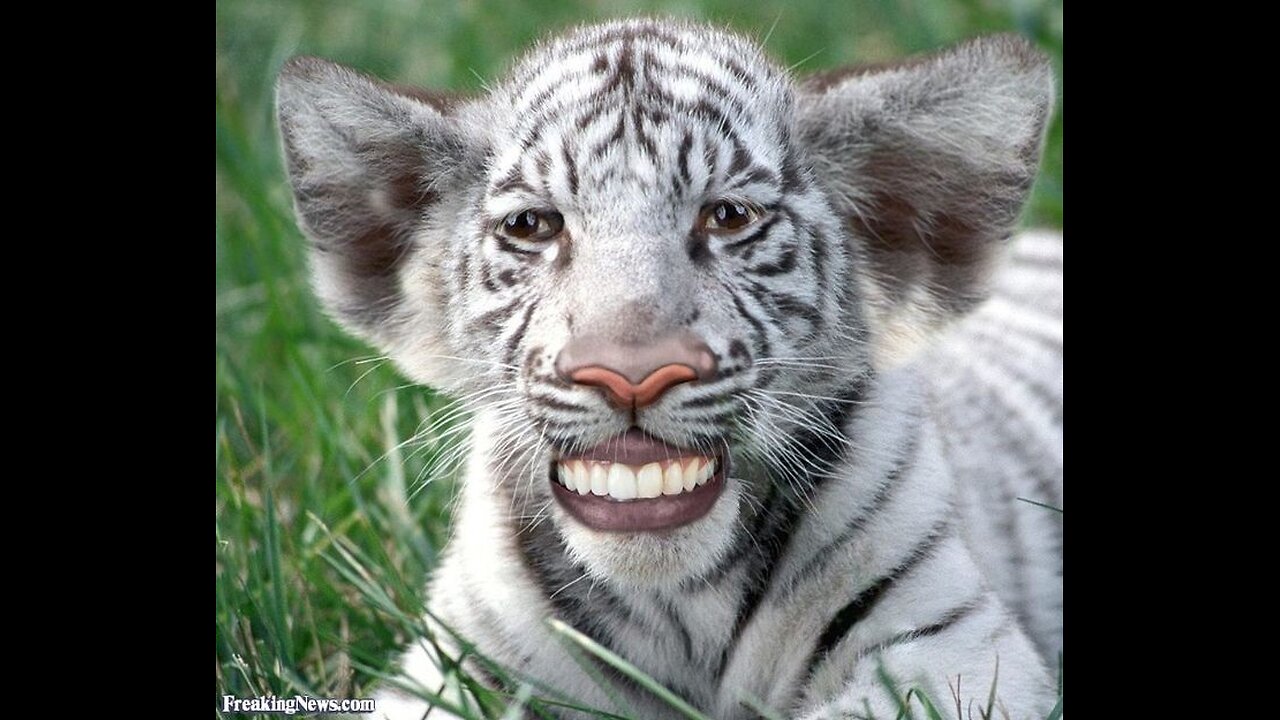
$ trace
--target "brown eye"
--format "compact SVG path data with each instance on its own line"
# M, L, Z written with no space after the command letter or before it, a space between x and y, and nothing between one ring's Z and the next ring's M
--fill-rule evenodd
M503 220L498 229L500 233L510 238L531 241L547 241L557 236L563 228L563 218L561 214L553 210L537 210L527 209L510 214Z
M733 232L741 229L755 222L759 216L758 210L747 204L727 200L723 200L704 207L701 214L700 223L701 227L712 232Z

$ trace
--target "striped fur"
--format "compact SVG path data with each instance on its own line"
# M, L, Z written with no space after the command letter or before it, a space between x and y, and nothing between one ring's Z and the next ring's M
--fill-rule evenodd
M601 664L578 665L544 622L556 616L623 656L715 718L750 718L749 697L792 717L894 716L879 670L944 702L959 675L962 699L985 699L999 667L998 697L1013 718L1041 715L1054 703L1049 661L1061 650L1061 514L1017 500L1024 497L1061 508L1061 239L1037 233L1006 244L1033 176L1053 91L1046 62L1020 41L994 37L900 66L793 80L748 40L710 27L665 21L627 21L581 29L537 47L482 97L460 100L387 86L321 60L294 60L282 74L278 98L281 126L300 222L311 239L316 290L337 320L385 350L409 376L459 396L474 416L452 540L428 590L432 613L493 658L571 698L639 718L673 716L654 696ZM733 474L709 515L666 534L602 534L577 523L552 501L549 472L554 456L616 436L633 424L674 444L713 453L727 447ZM554 358L570 337L585 333L633 343L683 327L706 339L722 370L714 381L678 386L632 417L555 375ZM513 240L494 230L507 214L550 208L564 215L564 232L546 244ZM760 219L736 234L708 234L697 225L700 208L726 198L760 208ZM402 661L405 678L435 692L444 682L439 660L417 646ZM421 717L425 705L389 689L378 706L388 718Z

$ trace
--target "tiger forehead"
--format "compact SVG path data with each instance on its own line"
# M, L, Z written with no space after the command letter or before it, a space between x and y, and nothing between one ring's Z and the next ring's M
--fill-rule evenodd
M787 155L793 119L792 83L788 75L748 39L719 29L693 24L632 22L583 29L537 48L520 62L493 98L506 109L495 114L496 152L490 165L490 209L500 215L529 203L570 204L587 213L599 202L611 209L626 197L635 214L670 216L663 202L694 206L714 195L748 196L761 205L773 202L778 191L775 181Z
M511 107L515 137L527 140L529 131L542 129L545 124L572 124L582 129L605 111L629 110L641 121L658 127L671 121L693 120L719 127L729 124L774 124L791 114L790 78L755 43L738 35L708 26L635 21L584 29L541 46L516 65L502 94Z
M594 75L605 80L604 90L630 93L636 90L652 90L654 85L670 82L674 74L710 82L713 90L725 80L749 92L768 91L787 83L786 75L752 42L740 36L710 27L627 23L580 31L536 49L516 66L511 79L522 88L520 100L531 105L552 95L557 85L566 80L587 78ZM727 84L720 89L734 90Z

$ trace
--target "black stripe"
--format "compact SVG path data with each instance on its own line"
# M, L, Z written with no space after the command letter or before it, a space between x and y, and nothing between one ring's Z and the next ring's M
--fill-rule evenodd
M780 322L798 319L805 321L809 327L808 331L804 333L798 333L798 337L805 337L810 335L823 325L823 319L817 307L811 305L798 298L787 293L773 290L754 280L747 280L748 285L754 297L767 306L774 320Z
M1055 425L1062 426L1062 395L1044 383L1045 378L1029 373L1028 365L1044 370L1056 366L1060 361L1063 349L1059 348L1044 353L1048 358L1037 353L1029 354L1011 344L1008 340L1013 334L998 334L988 327L978 326L970 332L988 344L986 347L975 347L975 363L987 362L1003 370L1024 386L1035 399L1045 406L1045 411L1053 420ZM1019 335L1044 351L1044 347L1027 336ZM990 345L996 345L995 352Z
M681 103L679 109L705 121L711 124L714 130L726 133L726 137L731 140L735 139L737 135L727 117L722 111L705 98L701 98L691 105L687 103Z
M982 332L994 335L1005 333L1016 333L1018 337L1036 345L1042 350L1056 358L1063 354L1063 338L1055 338L1036 330L1032 330L1011 325L1000 325L999 321L983 317L981 323L972 323ZM1049 320L1061 323L1061 317L1037 311L1037 313Z
M688 157L692 147L693 137L690 131L686 128L678 152L678 166L681 179L686 187L691 183L691 177L688 164Z
M672 68L668 75L668 81L673 80L693 79L701 84L703 89L707 91L709 96L727 102L735 117L747 117L747 103L732 89L726 86L715 78L694 67L686 66L681 66Z
M731 550L710 571L694 581L687 582L684 589L688 591L709 585L714 585L724 579L743 558L747 556L749 551L755 547L755 539L763 535L765 526L770 517L767 509L772 505L777 492L777 487L770 483L765 486L766 495L759 504L760 509L754 517L751 528L747 530L740 524L735 525L735 535L731 542Z
M518 271L509 269L503 269L498 275L498 281L506 287L512 287L519 281L524 279L524 274L523 270Z
M735 288L725 285L729 291L736 310L753 328L757 336L758 356L768 357L773 353L766 328L762 322L748 311L746 307ZM760 370L760 384L764 386L774 373L770 368Z
M730 400L728 395L721 393L709 393L705 395L681 401L681 408L700 408L711 407L716 405L727 404Z
M911 469L919 457L920 436L919 425L911 425L916 431L907 442L901 456L896 461L865 508L848 523L843 531L831 541L815 552L801 568L791 574L788 583L788 597L812 576L821 574L832 558L837 556L836 551L864 528L867 522L881 512L891 501L903 475Z
M641 107L643 116L649 120L649 122L655 126L660 126L666 124L669 120L669 114L665 108L650 105Z
M619 49L618 56L611 68L609 75L594 95L598 97L609 94L620 88L625 94L629 95L634 85L635 79L635 68L632 57L632 42L628 39L623 41Z
M631 625L644 634L653 634L655 630L642 623L625 601L602 585L591 586L589 580L581 579L586 569L568 561L568 551L560 537L545 522L533 527L524 527L514 518L512 532L518 543L519 557L551 605L556 616L612 652L624 657L613 632L615 628ZM615 685L635 694L645 693L644 689L632 679L594 656L583 654L597 672Z
M1020 462L1018 466L1025 473L1031 475L1041 496L1038 500L1059 508L1063 505L1055 481L1057 472L1061 470L1048 447L1050 439L1040 438L1046 442L1032 442L1038 437L1024 415L1013 408L996 388L979 379L975 373L970 371L966 374L974 380L974 387L983 398L981 407L998 408L997 412L986 414L986 422L992 425L992 435L1001 453ZM1052 419L1051 427L1061 429L1061 402L1055 405L1037 408Z
M677 81L687 80L699 85L706 95L727 102L734 116L743 116L747 111L747 104L737 91L741 88L731 88L696 67L688 65L668 65L655 55L646 50L642 57L644 65L644 77L648 83L660 87L665 95L665 87Z
M999 464L991 468L982 467L982 477L973 477L974 481L983 485L995 487L998 493L998 514L993 521L996 529L1002 534L1010 552L1002 563L1011 569L1012 584L1011 589L1015 601L1013 611L1023 617L1028 617L1025 577L1023 571L1026 561L1022 540L1018 513L1020 509L1016 499L1018 492L1009 476ZM963 395L971 400L966 404L971 407L988 407L991 401L983 396L982 385L974 383ZM951 468L963 468L967 465L957 463L954 456L956 452L951 443L945 443L943 449L945 458ZM953 427L962 427L948 417L947 409L944 405L939 411L944 414L943 420ZM994 478L988 475L994 471Z
M705 425L716 426L718 427L727 425L738 418L739 414L738 410L736 407L716 412L708 415L690 419Z
M576 125L579 130L584 130L594 122L606 108L604 103L600 102L593 102L588 104L585 111L576 119Z
M552 84L544 88L531 98L526 99L524 94L517 96L514 105L524 105L536 110L546 104L554 95L559 94L565 86L580 81L584 77L582 73L573 72L562 75Z
M748 73L745 67L736 62L732 57L726 56L717 58L723 66L731 72L744 86L749 92L754 93L757 88L757 84L753 76Z
M737 639L757 611L772 583L772 575L789 544L795 526L807 507L796 490L788 485L770 483L771 495L762 513L764 527L753 529L747 543L755 539L761 552L752 566L756 573L748 586L739 608L731 638ZM869 384L869 379L863 378L836 394L836 401L826 401L817 408L831 427L842 429L862 399ZM795 436L797 441L812 452L810 459L815 467L809 477L810 486L817 488L838 459L841 449L819 440L814 429L805 429ZM724 649L716 675L720 675L727 663L730 652L736 645L732 644ZM717 567L717 574L727 573L733 564L726 562Z
M612 28L601 33L586 33L576 42L565 45L565 50L570 54L604 45L639 40L662 44L673 50L681 50L685 43L681 36L667 33L654 26L647 26L638 28L624 27Z
M845 429L853 416L863 405L872 380L871 375L864 375L855 379L848 385L835 392L830 400L819 400L814 403L812 410L826 421L822 424L816 423L800 428L793 437L800 445L810 451L807 462L810 467L810 487L816 490L827 480L831 470L844 452L845 446L833 443L823 437L824 432L834 430L845 437Z
M945 521L934 528L911 552L907 557L889 572L856 596L836 613L820 635L808 664L811 673L816 664L826 657L837 644L862 620L874 609L877 603L898 580L909 575L923 562L930 557L941 542L950 537L949 526Z
M1029 618L1032 614L1027 588L1026 568L1028 561L1023 539L1023 529L1019 514L1023 509L1017 499L1018 494L1006 472L998 471L997 475L1003 497L1004 507L997 509L1000 513L999 528L1003 532L1010 551L1008 561L1011 571L1011 590L1015 599L1012 609L1021 617Z
M525 526L519 518L512 518L512 534L517 540L521 558L560 619L613 650L615 646L610 629L625 624L634 624L643 631L652 631L638 622L638 618L624 600L599 583L593 586L588 579L583 578L586 568L568 561L568 549L547 521L532 527Z
M564 401L546 394L530 391L525 395L528 399L536 404L548 409L576 414L588 412L588 409L572 403Z
M637 141L640 145L641 151L651 158L656 158L658 154L656 144L652 138L645 132L643 121L643 114L640 105L633 105L632 117L633 129L636 136Z
M783 162L781 183L784 194L794 194L808 188L807 175L793 151L788 151Z
M988 435L983 439L994 439L993 452L1017 460L1017 477L1010 477L1005 471L999 474L1001 495L999 499L1003 506L997 509L1002 514L997 529L1004 534L1011 552L1006 562L1013 568L1013 592L1017 600L1010 603L1012 610L1024 619L1031 617L1030 600L1026 593L1027 579L1025 573L1028 560L1020 530L1022 513L1037 512L1050 513L1050 541L1056 558L1060 558L1063 539L1062 515L1024 504L1016 499L1016 495L1032 495L1026 486L1027 479L1034 484L1036 500L1055 507L1062 507L1062 497L1059 493L1059 474L1061 470L1042 443L1028 448L1019 441L1032 435L1032 429L1023 416L1004 406L1003 411L987 417ZM974 379L966 395L970 406L1002 407L1000 398L993 387L986 385L970 374ZM970 482L986 481L986 477L971 477Z
M756 165L749 169L744 177L736 181L738 185L745 185L755 183L777 186L777 175L772 171L761 166Z
M543 414L538 419L539 424L546 433L544 440L562 453L566 453L576 448L575 443L577 443L582 426L580 421L566 422L560 422Z
M495 195L520 190L531 193L535 192L534 188L527 183L523 176L523 169L518 163L508 174L492 186L491 193Z
M732 148L733 150L731 164L726 174L730 178L743 172L752 162L751 156L740 139L735 136L732 139Z
M519 344L523 339L531 320L533 314L538 305L538 299L530 301L525 310L521 321L517 328L507 340L505 344L506 351L504 357L506 363L510 365L514 365L516 360L516 354Z
M732 252L738 250L747 245L765 237L771 228L777 223L779 216L774 214L761 223L757 224L754 230L748 235L733 241L724 245L725 249Z
M706 264L711 260L712 256L709 245L709 239L707 233L699 228L692 229L686 239L686 251L690 261L696 264Z
M551 159L545 150L539 149L535 155L535 169L537 172L539 183L544 193L549 194L548 179L551 166Z
M670 625L675 628L680 639L685 659L693 660L694 651L692 637L684 623L673 600L669 598L665 599L655 593L653 599L663 610Z
M985 605L986 595L954 608L942 616L939 620L926 626L912 630L898 633L859 652L858 657L870 656L879 653L892 646L938 635L975 613Z
M572 156L568 142L562 142L562 157L565 164L567 176L567 182L571 196L577 196L579 187L579 179L576 159Z
M782 249L781 257L749 267L747 272L760 276L770 277L791 272L795 267L798 254L797 243L792 242Z
M800 225L796 223L797 218L788 211L789 217L797 235L806 235L811 239L812 257L812 264L819 290L825 293L827 289L826 285L830 282L826 272L829 239L826 235L809 226Z
M616 125L611 135L599 141L589 149L589 155L594 160L600 160L602 155L612 146L623 139L625 132L625 113L619 111Z
M502 329L504 321L508 319L513 315L517 308L523 301L523 297L515 297L504 305L496 309L488 311L481 315L476 320L476 324L483 326L489 330L498 331Z
M756 545L762 550L752 566L756 572L749 582L735 618L733 629L729 636L735 640L740 638L743 630L754 616L762 602L770 585L773 572L789 544L797 520L801 514L802 507L798 502L780 503L781 507L765 507L765 527L761 536L755 537ZM713 676L721 677L730 657L731 652L736 646L736 642L732 642L724 648Z
M492 293L500 292L501 287L495 282L491 265L486 258L481 258L480 269L479 276L480 274L481 283L484 288Z

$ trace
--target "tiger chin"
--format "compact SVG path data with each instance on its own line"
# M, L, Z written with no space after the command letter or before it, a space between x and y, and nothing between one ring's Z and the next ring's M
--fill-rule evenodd
M674 709L611 667L572 655L546 622L555 617L624 658L713 718L754 718L757 702L789 718L895 716L901 695L918 688L942 706L984 704L992 689L1009 718L1042 717L1058 700L1051 670L1062 650L1061 514L1014 500L1024 496L1061 509L1061 237L1012 232L1033 180L1054 95L1051 66L1029 43L1008 35L984 38L902 64L793 77L749 39L711 26L666 20L629 20L579 28L539 44L484 93L466 97L389 84L321 59L296 58L285 65L277 87L279 125L299 223L309 240L314 291L336 321L389 356L408 377L458 398L474 417L451 540L428 588L429 626L441 622L486 656L565 699L630 717L675 717ZM429 705L406 688L456 693L453 664L416 643L401 660L402 680L379 693L378 715L421 718ZM464 668L494 685L500 681L467 657Z

